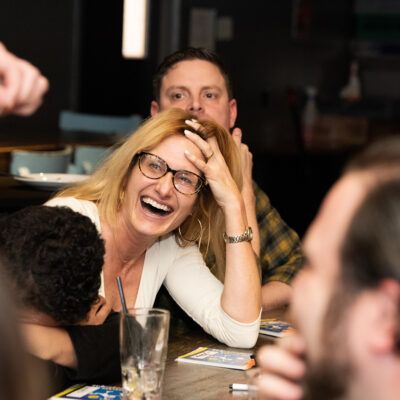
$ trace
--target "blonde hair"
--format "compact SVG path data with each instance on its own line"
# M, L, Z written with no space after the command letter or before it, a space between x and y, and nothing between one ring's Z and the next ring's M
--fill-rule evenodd
M190 129L184 120L197 118L181 109L170 109L160 113L153 117L148 119L132 134L121 144L116 148L95 173L86 180L62 191L55 197L71 197L96 202L98 206L100 217L112 226L116 221L118 212L124 201L125 188L131 171L137 160L135 156L144 151L149 151L167 137L177 134L183 134L184 129ZM199 193L191 215L180 225L180 236L177 229L174 233L179 246L186 247L193 241L198 241L200 250L205 258L209 249L216 255L216 270L212 272L223 282L225 271L225 245L222 235L225 228L225 223L222 211L216 202L210 189L207 185ZM238 150L229 132L215 122L208 120L201 121L203 128L200 133L204 138L215 137L232 176L240 190L242 185L241 163Z

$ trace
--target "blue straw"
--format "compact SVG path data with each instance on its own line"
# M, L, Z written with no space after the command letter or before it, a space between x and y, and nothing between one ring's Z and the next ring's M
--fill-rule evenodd
M124 314L128 314L128 310L126 305L125 298L124 294L120 277L119 276L116 278L119 290L119 292L121 300L123 310Z

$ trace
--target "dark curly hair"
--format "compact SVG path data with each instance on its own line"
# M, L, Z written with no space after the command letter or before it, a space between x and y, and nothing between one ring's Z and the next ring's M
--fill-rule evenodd
M103 242L95 226L89 218L64 207L30 206L9 215L5 215L0 218L0 254L4 267L4 271L17 298L23 307L44 313L52 318L61 325L69 325L78 323L86 317L92 305L96 302L101 281L101 274L105 250Z

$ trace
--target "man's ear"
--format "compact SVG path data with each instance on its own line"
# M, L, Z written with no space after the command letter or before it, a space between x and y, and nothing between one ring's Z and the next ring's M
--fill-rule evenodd
M158 103L157 103L154 99L151 103L150 113L152 117L158 113L160 112L160 108Z
M236 125L235 124L237 117L237 103L236 99L232 99L229 103L229 110L230 114L229 121L229 127L232 128Z
M398 317L399 313L400 287L400 283L392 279L383 279L375 291L370 306L370 326L365 328L370 329L368 344L372 352L377 353L393 353L398 351L397 346L399 330L399 322Z

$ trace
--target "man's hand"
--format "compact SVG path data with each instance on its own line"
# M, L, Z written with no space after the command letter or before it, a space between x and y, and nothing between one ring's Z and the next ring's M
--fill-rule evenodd
M255 380L259 390L259 399L270 400L300 400L303 396L303 390L299 382L304 377L306 369L303 357L305 349L305 345L303 340L298 334L294 334L278 340L277 345L264 346L257 352L257 362L260 367L260 372Z
M253 158L252 154L246 144L242 143L242 133L241 129L236 127L232 132L232 136L237 146L240 153L241 160L242 166L243 182L242 195L244 190L250 192L245 195L252 195L254 198L254 193L252 183L252 178Z
M42 75L38 69L27 61L19 58L8 51L4 45L0 42L0 115L13 114L21 116L28 116L34 113L42 103L44 94L46 93L49 87L49 81Z
M285 283L278 281L269 281L262 286L262 304L263 310L270 310L282 307L287 305L290 303L292 292L292 287Z
M252 247L258 258L260 254L260 235L259 233L257 219L255 205L256 207L256 199L253 188L252 177L253 157L247 145L242 142L242 132L240 128L234 128L232 134L233 139L235 142L240 153L243 179L243 184L241 192L245 206L248 223L252 228L253 232Z
M107 303L105 298L99 295L98 301L95 302L88 314L86 319L80 322L79 325L102 325L111 311L111 307Z

